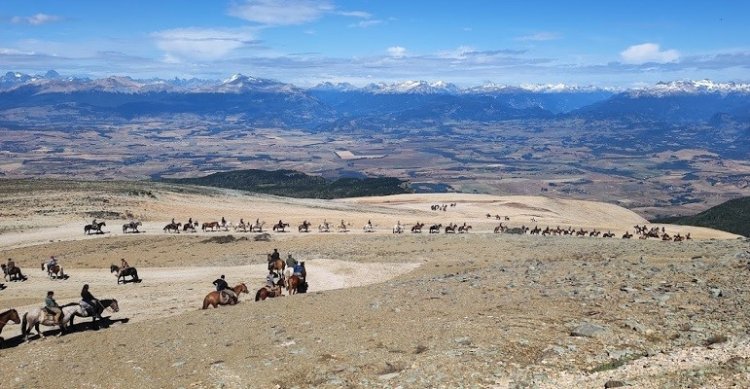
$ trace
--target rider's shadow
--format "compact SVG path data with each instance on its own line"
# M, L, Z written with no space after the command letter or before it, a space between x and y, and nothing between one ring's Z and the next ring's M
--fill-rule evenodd
M97 331L100 329L107 328L116 323L120 323L124 324L129 322L129 318L115 319L111 319L105 316L103 321L97 321L97 324L92 326L90 318L78 318L85 320L74 324L74 325L66 327L66 335L79 332L92 331L90 330ZM11 338L5 339L0 343L0 349L11 348L16 347L24 343L24 336L22 334ZM41 328L40 329L46 337L55 336L60 333L60 329L47 329L46 331ZM34 340L39 338L34 331L29 340Z

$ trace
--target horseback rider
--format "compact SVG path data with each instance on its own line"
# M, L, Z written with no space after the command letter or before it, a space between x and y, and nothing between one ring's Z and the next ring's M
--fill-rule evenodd
M270 259L273 261L279 260L280 259L280 255L278 251L279 250L275 248L272 254L271 255Z
M91 224L92 227L96 227L97 225L97 220L98 219L94 218Z
M102 304L93 296L89 290L89 284L84 284L80 294L82 299L80 303L81 305L89 314L94 316L98 319L102 320L101 314L99 313L97 308Z
M273 270L269 270L269 273L266 278L266 288L270 291L274 291L276 287L278 276Z
M118 272L118 277L123 274L123 273L126 269L130 267L127 261L123 258L121 258L121 264L120 268Z
M7 263L7 271L10 272L14 267L15 269L15 262L11 259L13 258L8 258Z
M290 268L294 268L297 264L298 263L296 259L293 258L292 254L288 254L288 258L286 260L286 266Z
M172 218L171 223L173 225L177 224L175 223L175 219L173 218Z
M219 293L224 295L231 301L237 301L237 295L229 286L225 279L225 275L221 275L219 279L215 280L212 284L216 286L216 289Z
M226 221L224 217L222 215L221 221L221 225L224 226L226 225Z
M48 274L52 274L53 270L52 270L58 263L56 258L54 257L56 256L51 256L48 262L47 263L47 270Z
M192 217L190 217L188 221L188 224L191 225L192 225Z
M306 273L304 266L304 262L295 263L293 267L293 275L297 276L303 279L304 280Z
M45 299L45 310L49 313L54 315L54 320L57 324L61 322L62 312L61 308L53 298L54 292L49 290Z

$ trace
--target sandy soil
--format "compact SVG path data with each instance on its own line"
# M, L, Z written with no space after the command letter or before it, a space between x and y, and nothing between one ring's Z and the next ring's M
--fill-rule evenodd
M97 297L118 299L121 311L110 314L111 326L94 331L79 324L66 336L20 342L20 326L10 324L1 333L7 339L0 354L0 374L8 387L54 387L60 380L55 371L75 371L76 387L225 387L229 388L386 387L601 387L613 379L638 387L722 387L750 385L748 293L744 287L750 261L748 241L726 233L700 228L665 226L668 232L692 233L693 242L671 242L592 238L522 236L491 233L497 222L485 214L510 216L510 226L537 225L611 230L619 235L646 221L630 211L609 204L530 197L500 197L473 195L411 195L326 201L249 196L237 192L199 189L178 192L167 186L143 184L152 196L133 195L133 184L80 184L63 190L43 182L3 188L0 258L12 257L30 278L0 291L0 310L15 308L21 313L41 303L45 290L55 290L58 302L76 301L82 283L88 283ZM263 284L265 255L275 248L307 262L311 293L256 303L246 294L239 305L201 311L200 303L218 274L226 274L230 283L246 282L252 293ZM291 222L292 232L261 234L230 232L166 234L160 230L171 219L219 220L223 216L236 223L240 219ZM475 228L468 235L392 234L391 227L396 223L469 223ZM124 257L137 268L144 282L117 286L108 265ZM324 220L349 224L349 232L298 233L295 226L307 218L315 227ZM51 254L59 258L70 278L63 281L48 280L38 265ZM108 212L106 234L85 236L81 227L99 212ZM121 226L128 214L143 221L142 234L122 234ZM364 233L361 228L370 219L377 227L376 233ZM431 204L452 204L446 212L429 210Z

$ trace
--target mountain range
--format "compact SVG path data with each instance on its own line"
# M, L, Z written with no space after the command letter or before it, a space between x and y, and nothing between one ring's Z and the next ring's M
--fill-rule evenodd
M10 127L22 125L17 118L19 111L26 112L19 117L27 122L38 123L60 121L60 112L76 115L79 120L128 119L136 117L182 114L209 115L213 117L231 116L247 124L324 130L341 127L341 123L369 123L377 126L386 123L408 123L467 121L488 122L523 119L572 118L598 120L617 120L677 123L706 123L710 125L750 125L750 83L716 83L708 80L659 83L650 87L625 90L591 87L568 86L563 84L510 86L492 84L463 88L444 82L408 81L397 83L375 83L359 87L346 83L323 83L307 89L273 80L237 74L225 80L177 79L153 79L139 80L124 76L113 76L96 79L63 76L52 70L43 75L32 75L10 71L0 78L0 123Z

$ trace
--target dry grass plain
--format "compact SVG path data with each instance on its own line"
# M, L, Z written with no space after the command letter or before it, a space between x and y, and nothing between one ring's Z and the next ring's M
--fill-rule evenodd
M0 293L0 311L14 307L21 313L42 303L45 290L55 290L59 302L76 301L82 283L89 283L96 297L119 299L121 312L110 313L111 325L95 331L78 324L70 335L20 342L20 325L6 325L1 334L6 340L0 352L1 387L24 388L59 387L63 378L73 387L106 388L156 387L213 388L403 387L410 388L498 387L601 388L616 381L637 387L743 387L750 386L749 295L745 287L750 257L747 239L708 229L665 225L667 232L691 233L695 240L682 242L492 234L496 221L485 214L510 216L510 227L538 225L610 230L618 236L645 220L629 210L603 203L525 196L504 197L460 194L395 196L338 200L307 200L251 195L232 191L142 183L36 181L4 181L0 189L0 258L14 258L30 280L10 283ZM225 273L231 283L246 282L252 293L263 284L265 254L276 248L307 262L311 293L256 302L246 294L239 305L200 311L201 302L217 275ZM234 232L165 234L161 228L172 219L219 220L222 216L233 222L260 219L268 227L280 219L291 224L291 232L270 234L269 240L255 240L257 234ZM397 221L410 226L416 223L468 223L474 228L467 234L390 233ZM124 257L137 268L144 282L117 286L108 266ZM47 280L38 264L55 254L71 277L64 281ZM82 227L97 215L107 222L106 234L85 236ZM337 225L343 218L350 232L318 233L316 226L325 220ZM121 225L131 216L143 221L142 234L122 234ZM298 233L296 226L306 219L313 223L312 233ZM446 212L429 210L431 204L452 204ZM368 219L377 227L375 234L361 231Z

